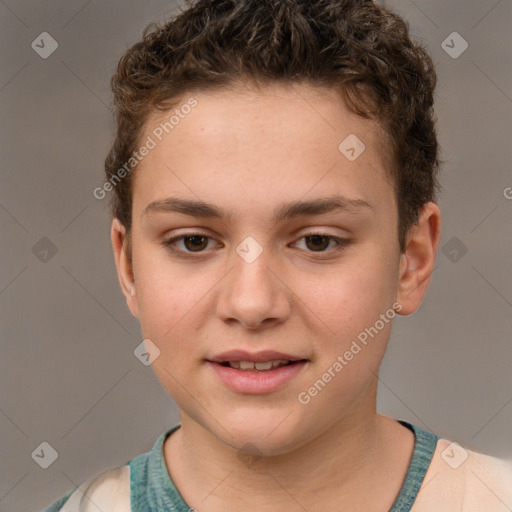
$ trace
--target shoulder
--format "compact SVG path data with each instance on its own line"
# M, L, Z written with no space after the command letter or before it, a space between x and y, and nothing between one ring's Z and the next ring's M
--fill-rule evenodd
M411 512L425 512L433 510L475 512L497 512L508 511L512 509L512 461L501 459L464 448L458 444L445 439L439 439L430 464Z
M131 510L130 505L130 465L123 465L103 472L85 482L73 491L59 500L46 511L55 512L96 512L99 510L103 510L111 512L126 512ZM60 507L57 507L67 495L68 497Z
M151 450L140 454L123 465L105 471L90 479L61 497L43 512L96 512L100 511L111 512L127 512L131 511L132 491L136 500L144 500L145 491L151 474L158 474L165 466L162 449L163 443L166 437L182 425L177 425L159 436Z

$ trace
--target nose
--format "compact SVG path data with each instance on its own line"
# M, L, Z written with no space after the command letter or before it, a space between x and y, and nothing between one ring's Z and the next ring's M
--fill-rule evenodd
M235 253L233 259L233 267L226 277L217 304L217 314L224 322L233 323L239 323L246 329L255 330L284 322L290 313L291 307L290 297L292 293L280 277L277 267L264 252L255 260L250 263Z

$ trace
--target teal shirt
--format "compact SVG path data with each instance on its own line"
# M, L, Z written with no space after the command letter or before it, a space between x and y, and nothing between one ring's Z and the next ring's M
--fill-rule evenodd
M132 512L191 512L191 508L186 504L173 483L167 470L163 450L163 445L166 438L182 425L178 425L161 434L150 451L139 455L126 463L130 466L130 486L131 506ZM406 477L398 496L389 512L409 512L415 500L433 456L439 437L405 421L397 420L403 425L410 429L415 435L415 446ZM76 488L60 498L43 512L58 512Z

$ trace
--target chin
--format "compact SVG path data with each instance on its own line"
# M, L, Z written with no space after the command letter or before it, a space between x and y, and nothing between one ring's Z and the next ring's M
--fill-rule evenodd
M261 456L276 456L285 454L305 443L304 436L300 429L308 428L302 420L297 424L293 412L281 410L267 413L260 410L242 413L225 419L222 423L224 429L214 425L216 436L223 442L244 455Z

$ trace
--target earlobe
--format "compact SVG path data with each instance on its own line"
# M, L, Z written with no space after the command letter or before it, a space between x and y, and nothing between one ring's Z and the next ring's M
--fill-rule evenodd
M135 284L132 263L128 257L127 245L129 241L125 226L115 217L112 222L111 233L111 237L113 248L117 272L122 291L131 312L136 318L139 318Z
M407 238L405 249L400 259L397 300L402 306L400 315L409 315L418 309L427 290L435 264L435 259L441 232L441 216L439 208L435 203L430 202L425 204L420 214L418 222L410 228Z

